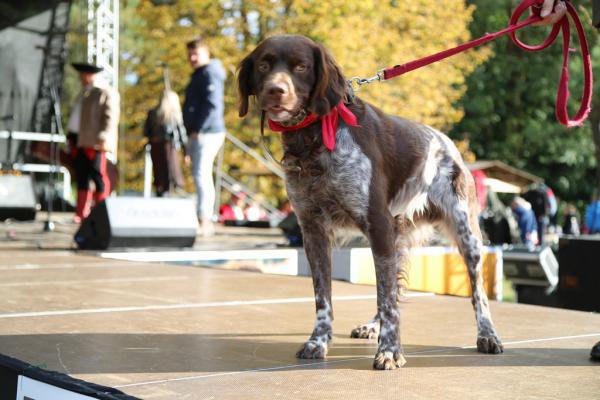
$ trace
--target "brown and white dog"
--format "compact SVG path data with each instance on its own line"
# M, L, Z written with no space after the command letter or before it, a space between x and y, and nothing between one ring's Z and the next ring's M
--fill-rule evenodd
M481 251L482 241L477 219L478 210L473 179L451 140L433 128L384 113L374 106L354 97L339 67L324 47L303 36L282 35L266 39L239 64L238 83L241 100L239 114L243 117L248 113L249 97L254 96L273 129L281 130L287 191L302 229L305 249L311 268L316 304L316 322L312 334L296 354L297 358L325 358L332 335L331 268L331 249L335 227L358 227L368 239L374 256L377 282L377 313L372 321L353 330L351 337L373 337L379 334L378 347L373 366L377 369L394 369L404 364L399 337L399 310L397 302L402 281L405 277L408 252L422 228L434 226L441 228L455 240L468 268L477 325L477 349L484 353L502 353L503 347L492 322L481 274Z

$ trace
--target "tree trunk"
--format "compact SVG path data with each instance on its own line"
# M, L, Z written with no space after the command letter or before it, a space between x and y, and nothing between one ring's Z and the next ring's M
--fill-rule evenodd
M240 6L240 20L244 46L243 48L245 51L249 48L251 41L251 35L249 30L247 14L247 6L246 1L242 0Z
M594 186L594 194L600 194L600 115L597 113L592 113L590 116L590 121L595 148L596 170Z

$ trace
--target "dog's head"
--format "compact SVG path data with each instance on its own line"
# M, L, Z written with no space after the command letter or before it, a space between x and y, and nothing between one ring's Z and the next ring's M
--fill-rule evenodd
M326 115L331 108L347 97L347 83L339 67L326 49L322 46L303 36L283 35L269 38L260 43L256 49L242 60L238 68L238 88L240 96L239 116L247 115L250 96L255 96L260 107L272 121L288 122L303 111L320 115Z

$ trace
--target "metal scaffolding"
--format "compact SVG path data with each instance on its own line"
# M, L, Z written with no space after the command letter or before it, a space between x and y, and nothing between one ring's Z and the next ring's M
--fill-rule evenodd
M118 60L119 24L119 0L87 0L87 58L88 62L93 63L104 68L102 75L111 86L116 89L118 88Z
M69 17L71 6L71 1L57 1L51 11L50 24L47 32L39 32L46 35L46 43L40 50L44 52L43 63L38 88L37 98L35 102L31 120L31 125L30 129L35 132L56 133L56 128L53 124L53 99L51 93L51 89L61 90L63 82L65 55L65 42L69 21Z
M60 94L63 81L65 56L65 37L67 32L72 1L65 1L57 0L51 11L50 25L48 31L44 33L47 39L43 49L44 57L37 97L31 120L31 130L35 132L57 132L52 125L53 118L52 109L53 100L50 94L51 88L56 88ZM83 0L87 2L87 61L105 68L102 74L105 80L114 88L118 89L119 0Z

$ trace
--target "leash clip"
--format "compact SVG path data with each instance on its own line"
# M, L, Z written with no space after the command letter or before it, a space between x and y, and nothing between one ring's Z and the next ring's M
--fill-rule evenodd
M383 81L384 79L384 70L382 69L377 72L374 76L367 78L356 77L352 77L349 81L350 85L355 93L359 91L361 86L364 85L369 84L375 81Z

